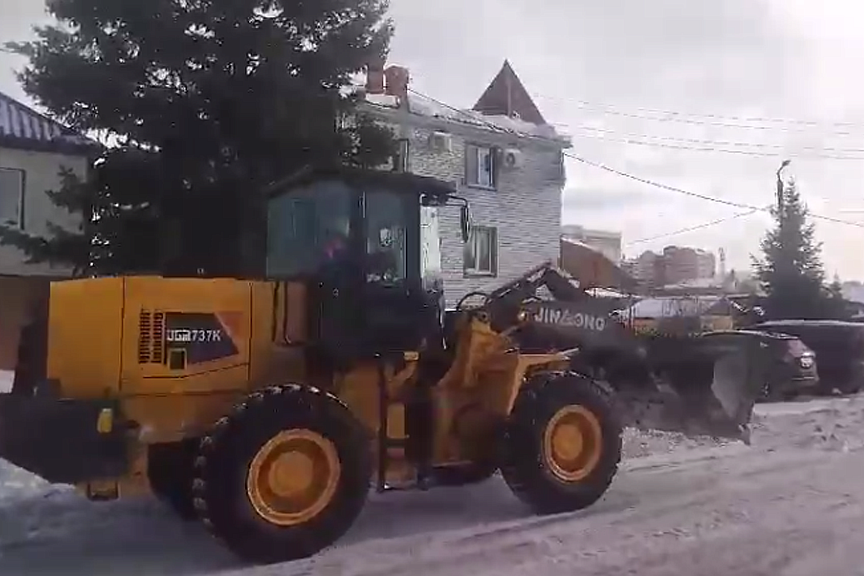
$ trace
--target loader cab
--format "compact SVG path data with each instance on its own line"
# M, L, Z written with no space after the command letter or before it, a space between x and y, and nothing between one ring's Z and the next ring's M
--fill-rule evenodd
M308 172L273 189L268 196L266 274L269 279L302 282L306 285L307 341L328 357L326 361L349 365L360 358L415 350L439 332L443 303L443 290L436 208L446 203L451 191L447 185L437 180L400 173L371 172L344 169Z

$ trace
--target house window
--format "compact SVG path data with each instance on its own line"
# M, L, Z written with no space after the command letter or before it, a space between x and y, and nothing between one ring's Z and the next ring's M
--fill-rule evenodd
M0 168L0 224L19 227L23 227L23 212L25 173L23 170L7 168Z
M497 184L497 178L498 160L495 147L468 144L466 147L466 184L470 186L492 189L496 188Z
M498 245L497 240L497 228L484 226L472 226L468 241L465 246L464 259L464 271L466 276L497 276Z

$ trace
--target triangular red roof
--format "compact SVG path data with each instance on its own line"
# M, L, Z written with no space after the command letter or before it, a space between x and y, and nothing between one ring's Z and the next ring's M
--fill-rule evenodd
M472 109L487 115L501 115L511 117L516 116L525 121L538 125L545 125L546 122L536 105L508 61L505 61L501 69Z

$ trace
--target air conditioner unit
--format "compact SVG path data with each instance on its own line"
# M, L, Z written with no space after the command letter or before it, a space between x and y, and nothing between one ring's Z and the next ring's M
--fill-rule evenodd
M507 170L521 168L523 161L522 152L517 149L505 149L502 153L501 158L503 167Z
M452 137L449 133L438 131L434 131L429 138L429 145L431 149L437 152L452 152Z

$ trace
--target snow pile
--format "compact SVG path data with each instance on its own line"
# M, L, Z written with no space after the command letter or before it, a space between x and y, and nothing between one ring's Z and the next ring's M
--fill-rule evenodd
M629 308L621 312L621 316L627 318L664 318L684 316L698 316L708 313L722 298L715 296L698 296L694 297L674 298L648 298L640 301Z
M754 436L754 442L768 450L776 450L785 448L812 449L835 452L855 452L864 449L864 397L856 396L851 398L821 399L808 402L777 404L760 407L751 426Z
M6 393L11 392L14 376L14 372L0 370L0 393Z
M754 447L770 451L785 448L794 448L849 452L864 449L864 397L844 398L819 398L811 400L757 405L750 425ZM668 454L729 447L743 444L736 441L705 436L691 437L676 433L653 430L646 431L628 428L624 430L622 439L624 460L660 456Z
M729 440L722 440L706 436L694 437L689 437L679 433L666 432L655 430L640 430L632 428L626 428L622 437L623 460L667 454L677 451L723 447L736 442Z

